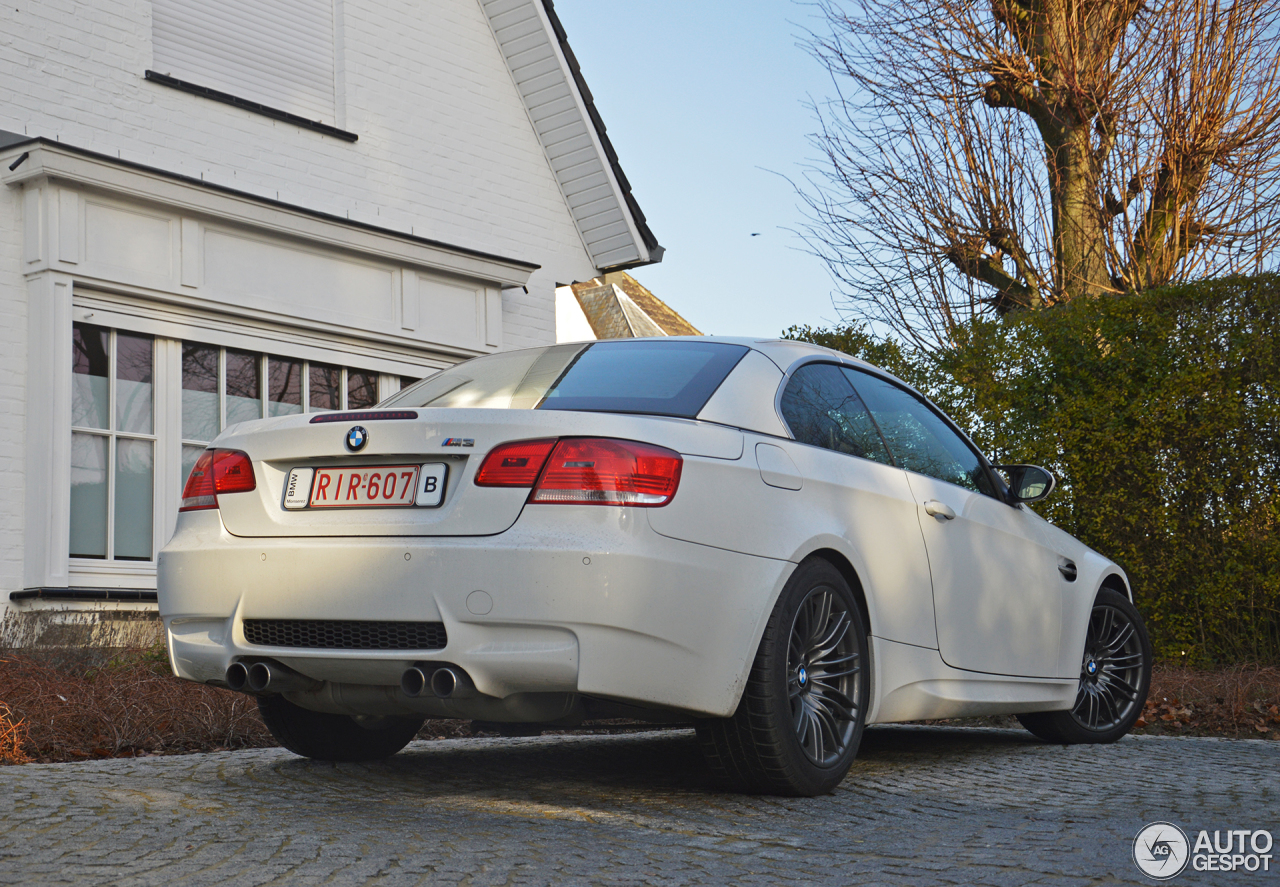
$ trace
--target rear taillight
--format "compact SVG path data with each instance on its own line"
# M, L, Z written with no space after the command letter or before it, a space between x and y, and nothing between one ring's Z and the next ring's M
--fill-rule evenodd
M252 464L246 453L234 450L216 449L206 449L197 460L183 490L180 512L218 508L217 495L221 493L247 492L256 489L256 484Z
M533 503L589 504L658 507L669 503L677 491L682 469L682 457L674 451L662 447L625 440L586 438L561 440L554 449L529 499Z
M506 443L494 448L486 457L475 477L475 483L480 486L523 487L532 487L556 442L553 438Z

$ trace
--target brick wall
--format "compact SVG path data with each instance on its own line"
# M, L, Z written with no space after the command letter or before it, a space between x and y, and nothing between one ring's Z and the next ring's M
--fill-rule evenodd
M70 144L286 202L399 231L541 264L526 293L508 291L504 301L504 345L510 347L554 342L554 283L591 278L595 274L477 0L341 0L343 127L360 137L354 144L145 81L142 73L152 65L150 3L145 0L10 0L0 30L1 129L60 139Z

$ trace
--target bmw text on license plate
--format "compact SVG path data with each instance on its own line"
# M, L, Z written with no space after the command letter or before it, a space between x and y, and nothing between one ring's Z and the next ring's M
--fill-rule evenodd
M385 465L356 468L295 468L290 471L286 482L284 506L288 509L339 507L437 507L442 503L447 473L447 463L427 463L419 465Z

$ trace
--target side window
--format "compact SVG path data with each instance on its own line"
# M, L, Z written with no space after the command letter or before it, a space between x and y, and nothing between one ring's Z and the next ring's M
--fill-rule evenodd
M893 464L875 425L858 395L837 366L830 364L806 364L794 373L782 397L781 406L784 418L797 441L888 464Z
M871 374L845 368L844 372L863 399L880 428L897 463L906 469L989 495L996 495L977 453L932 410L908 391Z

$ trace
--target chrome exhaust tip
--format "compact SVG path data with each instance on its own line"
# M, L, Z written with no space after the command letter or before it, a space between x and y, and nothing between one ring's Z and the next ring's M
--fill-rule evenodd
M251 692L260 693L268 689L276 675L267 663L257 662L249 666L247 679L248 687Z
M429 682L428 675L421 669L417 667L412 667L403 672L400 682L401 689L404 694L412 698L419 697L427 687Z
M430 676L430 687L436 698L447 699L455 696L462 697L471 695L474 690L474 686L466 673L456 668L446 666L436 669Z
M225 680L229 688L234 691L241 692L246 692L248 681L248 670L244 664L240 662L234 662L226 669L225 676Z
M291 670L277 663L260 661L252 664L247 671L247 691L255 694L268 693L280 693L311 689L317 686L319 682Z

